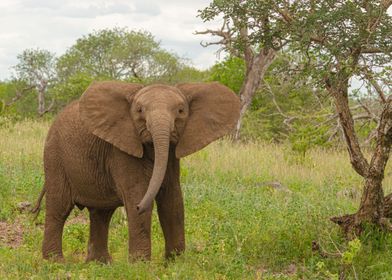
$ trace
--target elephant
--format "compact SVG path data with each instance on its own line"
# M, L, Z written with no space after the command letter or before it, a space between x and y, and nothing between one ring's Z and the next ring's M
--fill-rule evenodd
M173 86L161 84L144 85L117 81L99 81L91 84L78 100L72 102L59 113L49 129L44 147L44 184L33 213L39 211L42 199L46 195L44 233L42 248L43 258L58 261L64 261L62 249L62 236L65 221L74 207L87 208L89 212L90 226L86 261L111 262L108 246L109 223L116 208L124 206L128 224L129 242L128 247L129 261L151 260L151 218L154 200L156 202L158 215L165 241L165 258L171 258L182 253L185 249L184 222L184 206L180 182L180 159L201 149L213 141L231 132L239 117L240 100L235 93L225 86L216 82L208 83L186 83Z

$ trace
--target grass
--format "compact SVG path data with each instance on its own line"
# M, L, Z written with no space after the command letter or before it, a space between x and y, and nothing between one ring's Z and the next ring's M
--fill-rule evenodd
M121 212L116 212L111 224L109 245L114 262L110 265L84 262L88 236L88 224L81 222L70 223L65 226L63 247L67 263L57 264L42 260L40 249L43 232L43 212L35 223L29 214L18 210L17 204L24 201L35 202L43 183L42 150L45 136L49 126L48 122L25 121L11 125L3 125L0 130L0 223L11 225L8 239L0 236L0 279L338 279L338 274L344 274L347 279L392 279L392 237L380 233L366 234L354 243L349 244L342 239L338 227L329 221L329 217L355 211L359 203L361 188L361 178L351 169L346 151L317 149L310 151L304 159L292 153L288 147L263 143L232 144L226 141L217 142L182 161L182 179L186 213L186 230L187 248L185 254L170 262L163 260L164 242L156 214L153 218L153 261L129 264L127 260L127 236L126 221ZM20 225L23 230L21 243L11 249L12 235L17 233L14 225ZM392 186L391 166L386 171L385 186ZM284 187L276 189L263 183L278 180ZM76 216L87 216L85 211L74 210L70 218L75 220ZM320 250L312 250L312 244L321 248Z

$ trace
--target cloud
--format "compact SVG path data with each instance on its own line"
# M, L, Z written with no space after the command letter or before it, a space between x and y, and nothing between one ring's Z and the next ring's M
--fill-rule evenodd
M124 14L131 13L132 11L131 7L127 1L114 1L110 2L106 1L91 1L87 0L83 1L68 0L66 1L54 0L50 1L46 0L23 0L22 3L22 10L29 11L35 13L39 13L48 17L60 16L64 17L77 18L95 18L95 17L113 14Z
M158 16L161 12L161 10L158 4L156 1L148 0L135 0L134 3L135 12L138 13L147 15L152 16Z

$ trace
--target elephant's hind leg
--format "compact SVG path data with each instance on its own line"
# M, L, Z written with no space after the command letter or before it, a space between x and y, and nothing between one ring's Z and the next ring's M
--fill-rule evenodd
M64 224L71 211L73 207L69 194L65 192L54 193L49 190L46 196L46 210L45 223L44 238L42 248L43 257L46 259L52 259L56 261L63 261L62 244L62 237Z
M88 247L88 253L86 261L96 261L100 262L107 263L111 262L111 258L108 251L108 233L110 221L115 209L103 209L89 208L90 220L90 233Z

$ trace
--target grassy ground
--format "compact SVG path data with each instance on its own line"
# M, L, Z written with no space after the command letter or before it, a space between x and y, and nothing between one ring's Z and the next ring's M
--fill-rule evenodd
M304 159L292 154L288 148L271 144L253 143L233 145L225 141L217 142L182 161L182 179L186 210L186 230L187 246L186 253L171 263L163 260L164 240L155 213L153 219L153 258L151 262L128 264L127 259L127 238L126 221L120 210L116 212L111 224L109 247L114 260L112 265L84 264L88 234L88 227L85 211L73 211L65 228L64 241L65 264L56 264L42 260L40 250L42 239L43 212L35 223L31 216L23 211L20 202L35 201L43 184L42 161L42 149L48 123L28 121L0 128L0 279L338 279L338 274L344 274L347 279L392 279L392 237L381 234L366 235L349 244L342 239L336 226L328 221L329 217L355 211L359 202L361 179L350 168L346 151L313 150ZM387 168L385 186L391 186L391 168ZM264 182L279 181L280 186L268 186Z

